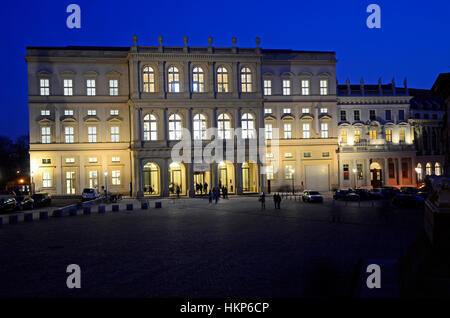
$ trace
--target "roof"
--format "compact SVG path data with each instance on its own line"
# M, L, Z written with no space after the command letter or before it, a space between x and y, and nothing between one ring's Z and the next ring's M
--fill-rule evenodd
M395 86L395 94L394 92L392 83L387 84L382 84L381 87L377 84L363 84L364 92L364 96L406 96L408 95L405 88ZM350 84L350 93L347 85L341 85L343 84L337 86L337 96L363 96L362 89L360 84Z
M442 98L438 95L434 94L432 90L424 89L409 89L409 94L414 97L410 100L411 109L434 110L444 110L444 102Z
M439 95L443 98L446 98L450 96L450 73L442 73L438 75L438 77L433 85L432 90L435 94Z

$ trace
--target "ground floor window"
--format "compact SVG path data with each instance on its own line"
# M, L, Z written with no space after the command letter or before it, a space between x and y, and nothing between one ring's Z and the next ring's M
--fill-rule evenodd
M43 186L44 188L48 188L52 187L52 180L51 173L49 172L43 172Z
M111 173L112 179L112 185L120 185L121 183L120 174L120 170L112 170L112 175Z
M66 194L72 195L76 193L75 182L75 171L67 171L66 174Z
M442 169L440 163L437 162L435 165L435 175L439 176L442 175Z
M344 164L343 167L343 176L344 180L349 180L349 166L348 164Z
M89 187L92 188L98 188L98 171L94 170L96 171L89 171Z

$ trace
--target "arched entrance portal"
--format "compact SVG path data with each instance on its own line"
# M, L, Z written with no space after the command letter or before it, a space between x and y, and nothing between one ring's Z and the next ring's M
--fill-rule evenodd
M172 195L177 195L178 190L180 195L186 195L186 176L184 164L176 162L172 162L169 167L169 194Z
M371 184L373 188L378 188L382 186L382 181L383 183L382 176L382 170L380 164L377 162L372 162L370 165L371 180Z
M218 186L221 187L226 187L229 193L233 194L236 193L235 179L234 170L234 165L231 163L227 161L223 161L218 164Z
M243 192L251 193L255 193L258 192L258 167L256 163L251 161L247 161L242 164L242 170Z
M151 162L144 164L143 171L143 181L144 195L147 196L159 196L161 187L160 186L160 170L158 165L152 162Z

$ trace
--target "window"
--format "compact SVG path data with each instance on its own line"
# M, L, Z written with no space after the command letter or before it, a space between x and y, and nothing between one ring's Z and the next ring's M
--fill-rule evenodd
M329 157L329 152L322 152L322 157Z
M88 142L97 142L97 127L93 126L89 126L88 129Z
M49 158L44 158L46 159L42 159L42 164L51 164L51 159Z
M97 157L90 157L89 159L89 163L97 163L98 161Z
M111 109L113 110L110 110L110 115L115 116L119 115L119 110L115 109Z
M266 176L267 180L273 180L274 178L274 167L272 166L266 166Z
M283 114L290 114L291 112L291 108L284 108L283 110Z
M293 179L294 171L293 166L291 165L286 165L285 168L285 179L291 180Z
M118 80L116 79L110 79L109 82L109 92L110 96L118 96L118 91L119 89L118 84Z
M304 156L302 157L306 158L310 158L311 157L311 153L309 152L304 152Z
M324 138L328 138L328 123L321 123L321 137Z
M73 94L73 80L71 79L65 79L63 80L64 94L66 96L72 96Z
M113 159L111 161L116 163L119 162L120 162L120 157L115 156L111 158Z
M404 110L399 110L399 119L400 121L404 121L404 112L405 114Z
M359 180L363 180L363 165L361 164L357 164L357 179Z
M50 93L49 79L40 79L40 95L43 96L48 96Z
M271 140L273 137L273 129L272 124L266 124L265 127L265 139L267 140Z
M267 114L272 114L272 109L270 108L265 108L264 113Z
M120 137L119 136L119 126L112 126L110 127L111 137L111 142L119 142Z
M340 120L342 121L346 121L346 112L345 110L341 110L340 113Z
M287 158L293 158L293 157L292 153L285 153L284 157Z
M43 184L43 188L48 188L52 187L52 182L51 173L49 172L44 171L42 176Z
M66 171L66 194L72 195L73 193L74 195L76 190L75 185L75 172L73 171Z
M254 120L253 115L250 114L250 113L246 113L242 115L242 138L245 139L249 139L254 138Z
M88 116L95 116L96 114L96 110L88 110L87 112Z
M267 153L266 156L267 159L273 159L274 157L273 153Z
M399 131L399 142L405 142L405 128L400 128Z
M354 135L354 143L360 143L361 141L361 131L359 130L355 130Z
M387 129L385 132L386 141L388 142L392 142L392 131L391 129Z
M369 137L372 141L373 140L377 138L377 134L375 129L370 129L369 133Z
M217 70L217 91L222 93L226 93L229 92L229 88L228 73L227 69L224 67L219 67Z
M354 110L354 121L360 121L360 111L358 110Z
M437 114L432 114L432 118L433 120L437 120L438 118Z
M112 179L112 185L119 185L121 184L120 175L120 170L112 170L112 175L111 173Z
M292 128L291 124L284 124L284 138L287 139L291 139L292 135L291 130L291 126Z
M291 95L291 81L289 80L284 80L282 81L283 95L288 96L286 95Z
M65 116L73 116L74 113L73 110L65 110L64 113Z
M436 162L435 165L435 175L438 176L442 175L442 170L441 166L439 162Z
M427 163L426 166L426 175L431 175L432 173L431 163Z
M174 66L170 66L168 70L168 88L169 92L174 93L179 93L180 91L180 77L178 68Z
M41 116L50 116L50 110L41 110Z
M347 143L347 130L341 130L340 133L340 137L341 143Z
M44 143L50 143L51 141L51 135L50 133L51 131L49 126L44 126L46 127L41 127L41 142Z
M272 80L264 80L264 95L268 96L271 95L272 95ZM273 167L272 168L273 170Z
M402 173L402 178L408 178L408 171L409 171L408 167L408 163L407 162L403 162L401 163Z
M349 166L348 164L344 164L343 167L343 179L345 180L349 180Z
M220 114L218 117L218 135L219 139L230 139L231 137L231 120L229 115L225 114Z
M421 114L419 113L415 113L415 117L416 119L420 119L421 118Z
M96 94L96 80L94 79L88 79L87 82L87 96L95 96Z
M193 126L194 140L206 140L206 117L202 114L196 114L193 119Z
M325 80L320 80L320 95L328 95L328 80L324 79Z
M67 163L75 163L75 158L66 158L65 161Z
M310 95L310 81L308 80L301 80L301 87L302 95Z
M192 87L192 91L198 93L202 93L205 91L204 86L205 86L204 81L204 73L202 68L200 67L194 67L193 72Z
M309 123L305 123L302 125L303 129L303 135L302 133L303 138L310 138L310 125Z
M156 118L153 114L148 114L144 116L144 123L143 127L144 131L144 140L146 141L153 140L151 141L157 140L157 123Z
M243 67L241 70L241 92L245 93L249 93L252 92L252 73L249 67Z
M148 93L154 93L155 91L155 76L153 68L149 66L145 66L143 70L143 92Z
M302 114L309 114L310 112L309 108L302 108Z
M369 116L370 120L376 120L376 114L375 110L370 110L369 112Z
M387 118L384 118L388 121L392 120L391 119L391 110L386 110L385 113L385 117Z
M65 143L74 143L74 127L72 126L67 126L64 128L65 136Z
M171 114L169 118L169 140L181 140L182 130L181 117L177 114Z
M89 187L92 188L98 188L98 172L96 171L89 171Z
M328 113L328 109L326 108L320 108L320 113L323 114L327 114Z

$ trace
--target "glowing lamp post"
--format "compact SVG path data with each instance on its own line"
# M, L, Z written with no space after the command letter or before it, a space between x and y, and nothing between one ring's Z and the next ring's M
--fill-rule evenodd
M30 184L31 188L31 194L34 194L34 171L31 171L30 175L31 177L31 186Z
M105 196L107 199L108 191L108 184L107 180L108 181L107 177L108 175L108 171L106 171L104 172L105 180Z
M355 190L357 187L357 176L356 178L357 169L355 168L352 170L354 174L354 178L355 184L354 182L355 186Z

